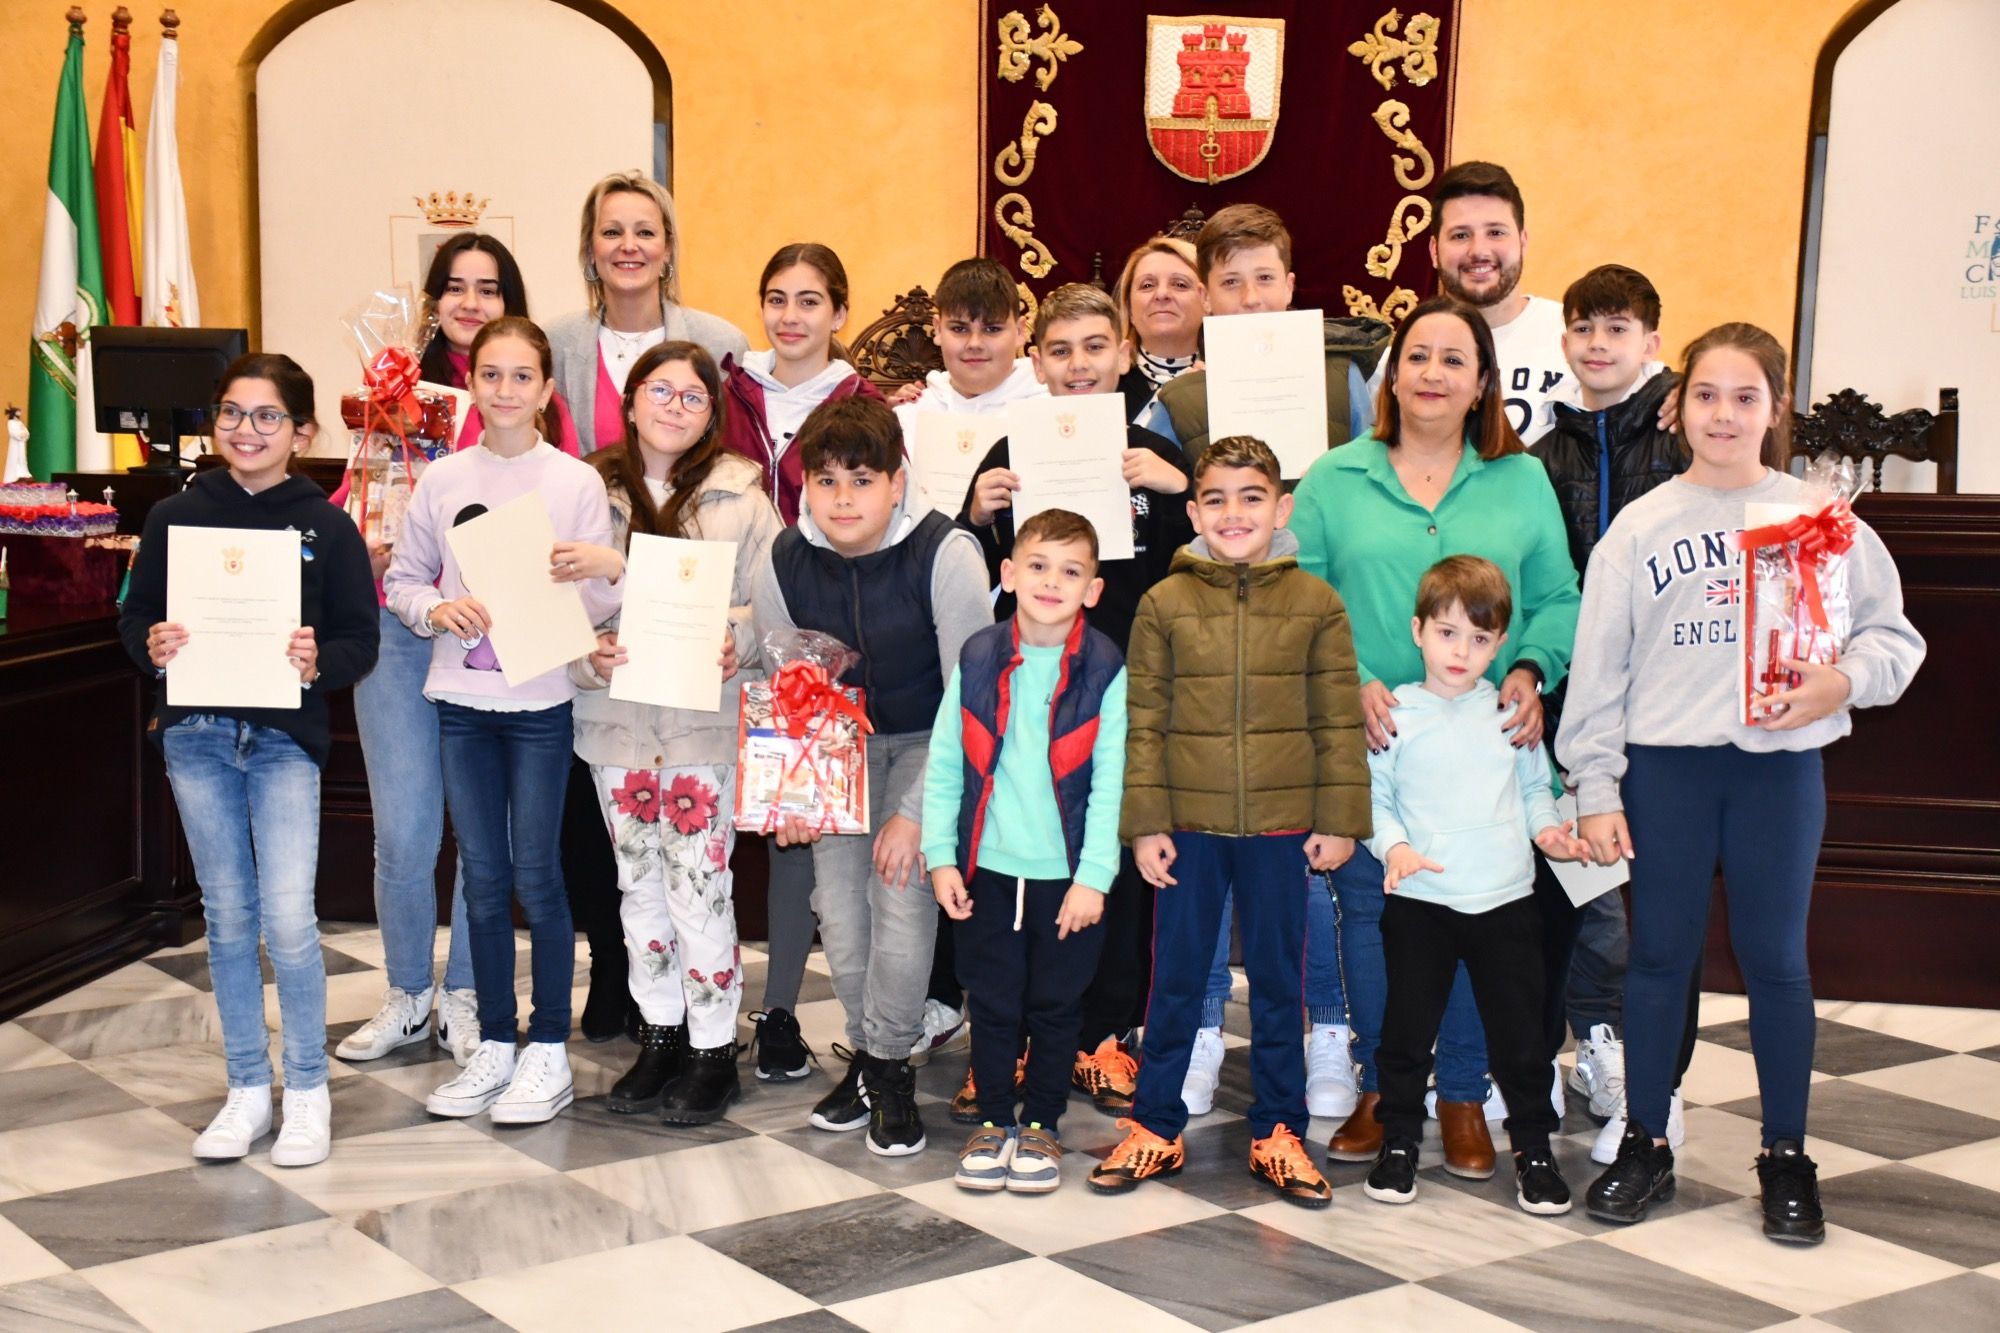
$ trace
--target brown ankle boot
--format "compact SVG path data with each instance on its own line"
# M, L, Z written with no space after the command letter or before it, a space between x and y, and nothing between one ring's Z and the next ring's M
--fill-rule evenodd
M1364 1092L1360 1096L1356 1109L1338 1129L1329 1142L1328 1155L1334 1161L1366 1163L1377 1160L1383 1140L1383 1127L1374 1113L1381 1098L1379 1092Z
M1455 1102L1439 1099L1438 1114L1447 1172L1466 1178L1487 1179L1493 1175L1495 1167L1495 1150L1484 1115L1483 1102Z

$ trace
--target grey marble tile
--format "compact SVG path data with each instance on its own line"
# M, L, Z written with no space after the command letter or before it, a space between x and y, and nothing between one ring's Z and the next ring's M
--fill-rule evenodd
M826 1310L812 1312L742 1328L736 1333L861 1333L860 1327Z
M2000 1061L2000 1045L1997 1045L1969 1053L1991 1060Z
M85 1268L309 1221L326 1215L319 1209L263 1175L233 1165L198 1166L118 1180L0 1204L1 1215L73 1268Z
M2000 1281L1974 1273L1969 1273L1818 1314L1822 1322L1856 1333L1906 1333L1919 1329L1952 1330L1992 1329L2000 1319Z
M1811 1139L1819 1138L1895 1161L2000 1136L2000 1121L1844 1080L1814 1084L1808 1106L1806 1151L1811 1154ZM1754 1120L1760 1119L1761 1099L1752 1097L1717 1108Z
M800 1121L797 1127L769 1133L772 1138L891 1190L940 1180L956 1173L956 1153L966 1137L962 1127L950 1122L941 1107L925 1107L923 1114L928 1147L921 1152L899 1157L882 1157L868 1150L866 1129L837 1134L817 1129Z
M825 1305L922 1283L1023 1258L1023 1251L902 1197L882 1194L700 1232L693 1238L766 1277Z
M464 1123L506 1145L562 1172L744 1137L751 1132L727 1120L701 1127L665 1126L655 1114L625 1115L607 1111L602 1096L582 1098L553 1120L534 1126L495 1125L488 1116L473 1117Z
M1399 1278L1244 1217L1229 1215L1202 1220L1052 1255L1052 1261L1135 1297L1181 1320L1212 1330L1233 1328L1394 1285Z
M0 1328L15 1330L64 1330L69 1333L91 1330L106 1333L143 1333L143 1326L78 1274L69 1274L0 1288Z
M440 1289L306 1320L272 1326L268 1333L414 1333L506 1333L511 1327L454 1292Z
M92 1071L72 1062L0 1074L0 1121L10 1130L136 1109L145 1104Z
M466 1282L490 1275L515 1272L579 1255L614 1250L668 1236L668 1228L565 1176L551 1176L425 1199L360 1214L352 1223L358 1231L447 1284Z
M331 1126L334 1140L430 1123L434 1120L421 1104L381 1081L357 1073L329 1079L328 1086L332 1103ZM226 1093L158 1107L164 1113L195 1130L203 1129L224 1104ZM274 1122L282 1123L282 1084L274 1088Z
M1824 1018L1817 1020L1812 1068L1818 1072L1840 1076L1949 1055L1948 1050ZM1752 1051L1749 1020L1741 1020L1700 1028L1698 1038L1743 1051Z
M148 960L149 965L203 991L212 993L213 989L207 952L201 952L170 956L156 956ZM336 975L377 969L348 955L322 945L322 955L327 975ZM260 948L259 958L263 985L274 985L275 975L267 957Z
M1735 1333L1787 1321L1791 1312L1595 1241L1584 1240L1424 1281L1425 1287L1528 1328L1553 1333L1615 1333L1670 1330L1674 1333Z
M1602 1235L1619 1229L1589 1217L1582 1202L1589 1185L1607 1168L1589 1160L1592 1134L1552 1139L1559 1167L1572 1192L1574 1205L1570 1213L1538 1219L1580 1236ZM1496 1173L1489 1181L1468 1180L1443 1170L1441 1153L1427 1143L1419 1176L1419 1207L1425 1190L1448 1189L1510 1208L1518 1207L1511 1157L1503 1138L1496 1145ZM1652 1209L1648 1219L1658 1219L1703 1209L1741 1198L1742 1194L1678 1172L1675 1199ZM1343 1170L1330 1178L1348 1181L1347 1168Z
M204 994L190 994L126 1005L27 1016L17 1020L22 1028L78 1060L121 1054L158 1047L220 1041L220 1030L212 998Z
M1822 1201L1831 1222L1971 1269L2000 1261L2000 1193L1902 1163L1832 1177L1821 1182Z

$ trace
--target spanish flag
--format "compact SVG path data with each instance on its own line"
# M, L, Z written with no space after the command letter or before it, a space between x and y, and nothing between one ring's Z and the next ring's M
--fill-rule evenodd
M110 65L100 117L94 168L107 323L131 326L141 322L136 267L142 217L141 156L129 89L130 50L129 15L122 7L114 14ZM120 468L139 465L144 459L135 435L113 436L113 465Z

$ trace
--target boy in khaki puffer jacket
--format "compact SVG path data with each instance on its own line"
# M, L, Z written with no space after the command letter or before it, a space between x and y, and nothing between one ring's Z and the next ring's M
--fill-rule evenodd
M1090 1176L1094 1189L1116 1193L1182 1168L1187 1111L1180 1096L1225 898L1234 888L1252 994L1251 1170L1290 1202L1313 1208L1330 1203L1330 1189L1301 1146L1296 1131L1307 1122L1300 999L1308 869L1332 870L1370 833L1370 795L1355 660L1345 608L1328 584L1298 568L1278 462L1263 442L1238 435L1211 443L1196 466L1190 515L1199 535L1140 603L1128 652L1128 741L1121 837L1131 842L1141 873L1157 887L1153 977L1132 1132Z

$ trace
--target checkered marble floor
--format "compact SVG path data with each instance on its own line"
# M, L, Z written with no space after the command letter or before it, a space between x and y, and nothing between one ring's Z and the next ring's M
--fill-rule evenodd
M1635 1229L1519 1213L1505 1178L1470 1183L1443 1174L1432 1141L1415 1206L1387 1209L1360 1195L1360 1166L1333 1166L1334 1206L1312 1213L1273 1200L1246 1173L1247 1021L1236 1004L1218 1109L1190 1126L1186 1173L1112 1200L1089 1195L1080 1178L1118 1137L1114 1124L1073 1101L1063 1190L1043 1197L965 1195L949 1182L959 1136L941 1106L963 1076L964 1054L941 1056L920 1074L932 1147L909 1159L874 1158L858 1136L812 1131L804 1116L839 1068L776 1087L745 1077L746 1095L721 1125L686 1131L604 1112L601 1096L632 1056L628 1043L571 1046L581 1100L550 1125L517 1129L429 1118L421 1098L453 1070L428 1043L362 1066L333 1062L334 1155L317 1168L273 1169L266 1139L244 1163L195 1165L188 1146L222 1099L224 1081L204 952L199 944L129 966L0 1028L0 1329L597 1329L949 1330L1394 1329L1950 1330L2000 1327L2000 1118L2000 1013L1822 1002L1809 1150L1820 1163L1830 1236L1818 1249L1781 1248L1760 1238L1751 1165L1759 1134L1744 1000L1706 995L1676 1201ZM379 933L335 926L327 931L330 1045L374 1011L384 982ZM821 1053L840 1030L839 1008L817 955L799 1014ZM1573 1188L1589 1182L1592 1124L1574 1104L1558 1152ZM746 949L749 996L761 995L763 961Z

